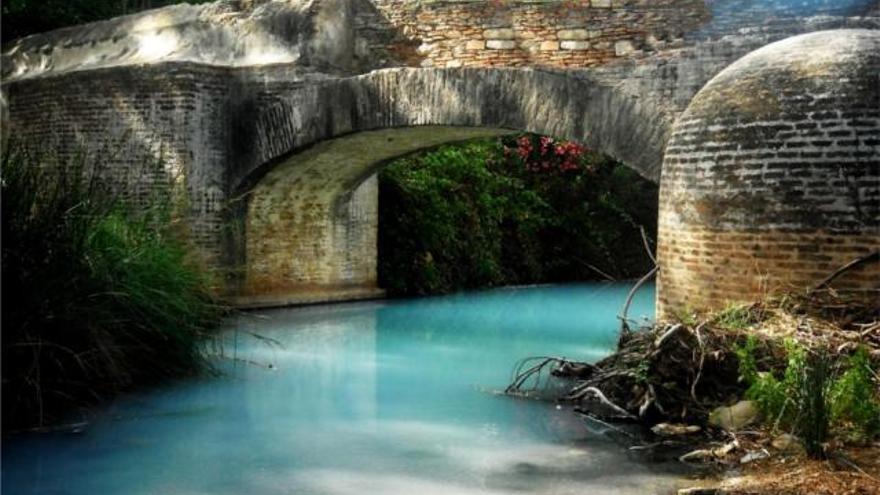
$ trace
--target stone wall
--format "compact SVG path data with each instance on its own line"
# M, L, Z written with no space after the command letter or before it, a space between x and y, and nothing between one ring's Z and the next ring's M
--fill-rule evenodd
M880 249L880 31L852 30L803 35L770 45L731 65L700 92L676 124L667 150L661 179L658 253L661 265L658 305L659 316L671 316L682 309L716 309L730 302L752 301L771 294L813 287L838 267ZM850 272L835 282L838 289L880 289L880 266L873 264Z
M447 1L373 0L375 6L389 22L410 40L418 44L416 51L421 59L416 62L424 67L497 66L514 67L537 66L574 67L580 68L597 66L659 48L684 45L684 34L696 30L709 19L709 12L703 0L599 0L575 2L555 1L520 1L501 2L460 0Z
M208 259L218 259L224 248L217 241L223 229L223 220L220 215L226 201L227 166L230 161L231 139L229 120L231 82L228 69L190 64L179 65L152 65L67 73L62 77L42 77L28 80L26 84L5 84L3 88L6 96L10 120L3 123L14 142L31 144L39 152L48 152L50 159L66 160L83 154L88 166L99 166L103 173L127 184L129 193L146 198L156 186L182 185L188 192L188 208L194 240L202 247Z

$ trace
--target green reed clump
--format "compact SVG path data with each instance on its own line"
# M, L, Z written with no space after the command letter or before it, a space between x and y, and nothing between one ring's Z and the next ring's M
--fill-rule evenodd
M62 160L47 154L37 155L18 147L3 153L2 161L2 325L3 418L5 430L45 425L128 388L198 371L206 365L199 343L219 321L224 309L212 300L208 277L200 267L175 215L176 206L171 182L163 183L161 169L146 167L142 174L152 180L149 196L132 201L121 186L124 181L112 182L99 163L80 158Z
M847 361L846 370L830 389L831 413L832 420L836 423L845 426L849 433L850 438L857 440L866 440L880 435L880 385L875 382L875 375L867 347L861 346Z
M765 419L773 428L791 432L801 437L808 454L816 458L824 456L823 444L831 432L860 441L869 440L880 433L880 389L875 379L867 349L861 347L851 356L844 359L836 359L825 349L808 349L790 339L784 344L787 361L780 379L772 369L760 369L756 356L758 341L753 335L741 346L736 349L741 377L748 385L746 397L756 402Z

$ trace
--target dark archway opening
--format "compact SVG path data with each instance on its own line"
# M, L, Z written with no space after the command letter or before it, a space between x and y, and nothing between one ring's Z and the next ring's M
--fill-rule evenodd
M378 284L392 296L424 295L498 286L635 278L650 270L654 265L644 252L641 228L654 240L657 226L658 187L622 163L572 142L528 133L481 139L448 145L395 160L379 172Z

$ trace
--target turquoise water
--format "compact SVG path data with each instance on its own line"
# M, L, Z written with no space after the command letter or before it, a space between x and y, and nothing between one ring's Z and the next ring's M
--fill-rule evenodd
M629 461L625 450L590 430L571 412L543 402L513 399L493 393L507 385L513 364L522 357L548 354L595 361L612 350L616 336L616 316L629 286L610 284L587 285L510 289L419 300L331 305L243 314L230 325L218 365L225 373L122 398L107 406L84 432L13 437L3 444L2 476L3 494L331 494L371 494L632 493L665 493L678 479L662 466ZM653 290L641 291L629 313L633 316L653 314ZM251 336L251 332L276 340L276 345Z

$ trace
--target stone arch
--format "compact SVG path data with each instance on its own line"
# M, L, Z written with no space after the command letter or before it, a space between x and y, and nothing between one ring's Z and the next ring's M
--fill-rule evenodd
M354 78L295 89L258 113L248 141L254 144L245 156L244 163L263 163L252 168L242 168L233 181L246 199L240 213L244 235L238 247L241 278L237 290L239 304L246 306L360 297L376 294L377 187L373 176L380 164L405 154L446 143L519 131L553 135L580 142L624 161L649 179L656 180L669 127L667 116L644 102L572 75L530 70L421 70L386 70Z
M236 131L239 144L238 166L231 176L232 190L245 188L284 158L315 143L362 131L427 125L507 129L560 137L582 143L620 160L654 182L659 182L664 147L671 131L674 113L649 99L623 93L612 86L594 81L585 72L495 68L427 69L383 69L349 78L267 83L252 91L251 104L241 108L242 118L235 120L247 123Z

